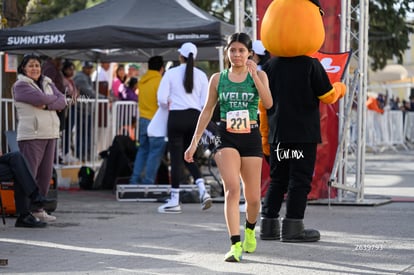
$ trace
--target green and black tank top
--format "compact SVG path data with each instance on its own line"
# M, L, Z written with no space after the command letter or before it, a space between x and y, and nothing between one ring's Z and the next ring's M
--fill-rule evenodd
M250 74L248 72L246 79L242 82L239 83L233 82L228 78L228 68L220 73L220 77L217 90L220 107L220 118L225 121L227 112L231 111L244 110L248 110L249 114L249 119L256 121L257 119L257 114L259 98L258 92L256 88L253 80Z

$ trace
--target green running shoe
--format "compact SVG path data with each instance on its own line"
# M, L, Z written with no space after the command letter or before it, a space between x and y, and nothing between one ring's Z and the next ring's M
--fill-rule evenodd
M230 251L226 253L225 258L224 260L227 262L239 262L242 258L242 251L243 251L242 247L241 242L238 242L231 246L231 247Z
M255 230L253 230L249 228L245 228L244 240L243 245L243 250L248 253L252 253L255 252L257 245L255 233Z

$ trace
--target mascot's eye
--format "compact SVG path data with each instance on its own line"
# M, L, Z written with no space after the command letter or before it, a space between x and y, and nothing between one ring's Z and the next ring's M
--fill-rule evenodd
M324 12L321 7L320 9L319 7L319 9L321 16L324 16Z

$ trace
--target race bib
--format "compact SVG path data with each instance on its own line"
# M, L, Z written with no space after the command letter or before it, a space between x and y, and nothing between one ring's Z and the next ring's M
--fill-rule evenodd
M227 112L226 117L226 129L228 132L235 133L250 133L250 123L249 114L248 110L239 110L237 111L233 111Z

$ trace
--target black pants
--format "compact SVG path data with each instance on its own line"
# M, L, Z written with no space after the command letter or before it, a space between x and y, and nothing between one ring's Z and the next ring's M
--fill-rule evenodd
M191 174L194 180L201 178L201 172L195 162L191 163L184 161L184 152L190 144L195 130L200 112L194 109L188 109L186 110L173 110L169 112L168 125L167 131L168 137L168 146L170 154L171 170L171 182L172 188L179 188L180 183L183 179L184 163Z
M266 218L275 218L279 217L279 213L286 193L287 193L286 204L286 218L297 219L303 219L307 201L307 196L311 189L311 185L316 157L316 153L317 143L281 143L279 144L271 144L270 169L271 182L267 191L262 209L262 216Z
M14 194L16 210L17 214L24 214L30 212L30 202L29 197L34 191L38 189L35 181L32 175L24 158L20 152L13 152L0 156L0 181L7 181L14 180Z

